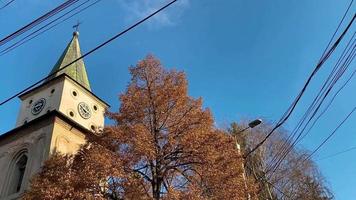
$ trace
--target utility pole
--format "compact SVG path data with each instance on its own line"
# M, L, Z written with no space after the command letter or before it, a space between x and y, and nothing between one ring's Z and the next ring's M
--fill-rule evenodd
M237 135L238 135L251 128L253 128L257 126L262 123L262 121L261 119L257 119L252 121L247 125L249 126L245 128L234 134L235 144L236 144L236 148L239 154L242 155L241 152L241 148L239 142L238 144L238 140ZM242 174L244 181L245 189L247 193L247 200L251 200L251 196L249 192L248 193L247 176L245 168L244 162L242 162L242 164L243 174Z
M257 175L255 167L254 162L252 159L249 163L250 163L251 168L254 178L260 182L260 184L264 186L265 191L267 191L268 199L266 200L272 200L274 199L270 190L270 188L268 184L266 179L265 172L263 172L263 175L259 176Z
M242 174L244 182L245 189L247 193L247 200L251 200L251 196L249 192L248 193L247 177L246 171L245 169L244 162L242 162L242 164L243 174ZM235 135L236 148L238 151L239 155L243 155L241 153L241 149L239 144L238 144L236 136Z

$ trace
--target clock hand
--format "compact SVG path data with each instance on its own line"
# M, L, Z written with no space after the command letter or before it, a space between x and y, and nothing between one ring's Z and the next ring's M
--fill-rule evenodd
M86 113L86 111L84 107L82 106L84 105L80 105L80 107L82 110L83 111Z

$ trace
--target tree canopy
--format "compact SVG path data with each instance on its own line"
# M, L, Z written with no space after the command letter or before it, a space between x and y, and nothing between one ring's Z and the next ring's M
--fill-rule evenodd
M259 199L267 199L271 196L276 199L315 200L330 200L334 198L329 188L327 187L325 182L315 163L308 157L309 153L304 149L294 146L287 136L288 132L283 129L278 129L257 151L246 159L247 166L250 177L258 181L260 186L257 192ZM262 125L243 133L237 135L239 143L240 143L244 151L249 151L249 149L254 147L269 133L273 126L265 121ZM245 127L244 123L232 123L228 130L233 136L240 131L241 127ZM273 168L281 156L285 149L290 149L289 153L283 158L281 163L277 168ZM260 181L261 179L265 179L272 183L274 187L264 181Z
M212 199L246 199L248 193L252 195L255 188L253 184L244 179L243 160L240 154L236 150L233 138L224 132L215 128L213 118L209 110L203 108L201 98L196 99L189 96L187 90L187 81L184 73L174 70L166 70L157 59L152 56L148 56L135 66L129 68L132 77L125 93L120 95L120 109L116 112L107 112L107 116L114 121L114 125L105 127L103 133L91 134L87 136L87 143L74 155L63 155L56 153L48 160L38 175L32 180L30 189L24 196L24 200L35 199L156 199Z

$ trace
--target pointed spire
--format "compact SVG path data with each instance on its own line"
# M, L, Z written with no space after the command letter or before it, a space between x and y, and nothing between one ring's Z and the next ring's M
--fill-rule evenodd
M57 62L54 66L50 73L51 74L67 65L68 64L78 58L81 57L81 53L79 43L78 36L79 38L79 33L80 32L76 31L73 33L73 37ZM83 86L89 90L91 90L84 62L82 59L81 59L76 62L72 64L64 69L58 72L57 73L46 80L47 81L64 73L66 74L75 80Z

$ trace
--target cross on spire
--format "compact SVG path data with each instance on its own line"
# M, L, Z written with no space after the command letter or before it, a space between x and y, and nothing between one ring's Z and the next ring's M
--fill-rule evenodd
M79 30L79 26L83 23L79 21L76 21L78 22L74 25L73 26L72 28L76 29L75 30L75 32L78 32Z

